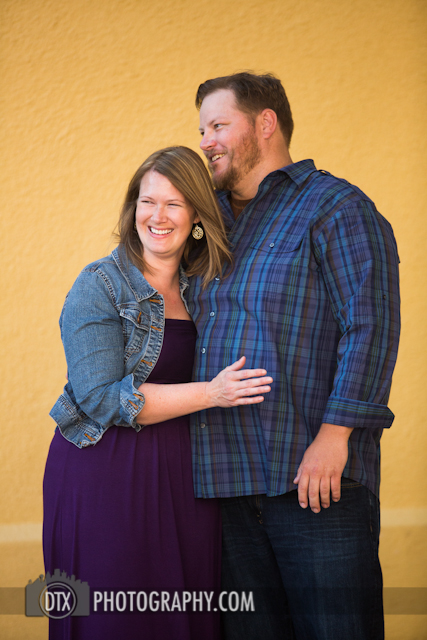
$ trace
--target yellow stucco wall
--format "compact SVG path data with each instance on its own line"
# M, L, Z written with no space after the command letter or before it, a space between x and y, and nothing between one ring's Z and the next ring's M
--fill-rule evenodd
M391 430L383 437L382 530L381 552L386 587L427 587L427 500L425 482L427 436L423 409L426 373L426 300L424 254L426 235L425 121L427 92L425 75L427 6L424 0L232 0L158 0L2 0L0 7L1 58L0 103L2 166L0 177L2 260L1 402L2 412L1 436L0 587L20 587L43 571L40 543L42 513L41 484L45 460L54 425L47 413L64 385L65 365L57 322L65 295L82 266L112 250L111 236L127 182L137 166L153 150L171 144L198 145L198 119L193 103L197 84L208 78L243 69L274 72L282 79L292 105L296 126L291 152L294 161L313 157L317 165L351 181L367 192L394 227L402 263L403 335L390 404L397 417ZM46 621L14 616L0 616L1 638L46 638ZM387 639L427 639L427 616L387 616Z

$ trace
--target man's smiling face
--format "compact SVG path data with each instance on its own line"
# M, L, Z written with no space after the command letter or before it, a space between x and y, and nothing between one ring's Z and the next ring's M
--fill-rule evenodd
M261 153L253 119L238 108L233 91L221 89L206 96L202 103L200 110L200 130L202 137L200 146L207 158L213 181L216 188L222 190L234 190L261 160Z

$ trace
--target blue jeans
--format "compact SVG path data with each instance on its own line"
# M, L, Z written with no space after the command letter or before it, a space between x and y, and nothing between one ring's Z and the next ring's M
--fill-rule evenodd
M223 590L253 592L255 612L244 613L236 612L223 614L225 640L380 640L384 638L382 591L382 575L378 557L379 529L379 501L367 488L351 480L342 478L342 499L316 514L299 506L296 490L279 496L271 497L260 495L221 499L223 526Z

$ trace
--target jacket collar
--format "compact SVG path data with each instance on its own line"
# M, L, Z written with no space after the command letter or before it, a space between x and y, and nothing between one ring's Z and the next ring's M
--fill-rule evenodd
M133 292L138 302L149 298L158 293L156 289L150 285L138 268L130 261L122 245L120 245L112 251L112 256L118 268ZM179 277L180 289L181 295L188 286L188 279L184 271L183 267L179 264Z

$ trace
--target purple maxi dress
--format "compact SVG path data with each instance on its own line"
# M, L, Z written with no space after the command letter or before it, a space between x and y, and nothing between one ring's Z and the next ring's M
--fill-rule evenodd
M220 638L219 613L207 611L205 598L203 612L199 612L200 605L196 602L196 611L130 612L128 603L126 611L111 611L111 604L100 603L94 613L94 591L112 593L133 591L146 593L166 591L175 593L219 590L221 529L218 501L194 498L188 416L146 426L137 434L133 428L110 427L95 446L79 449L56 431L49 451L44 480L44 525L43 540L46 572L53 574L56 568L88 583L91 591L91 614L86 617L69 616L61 620L50 620L50 640L116 640L121 637L130 640L216 640ZM196 331L191 321L166 319L163 347L158 361L149 378L150 383L182 383L191 380Z

